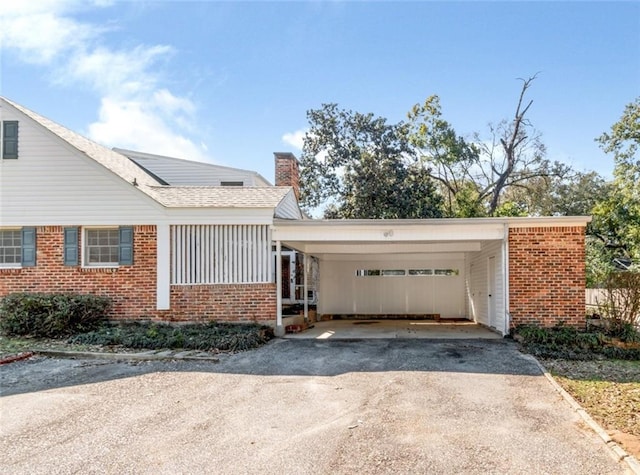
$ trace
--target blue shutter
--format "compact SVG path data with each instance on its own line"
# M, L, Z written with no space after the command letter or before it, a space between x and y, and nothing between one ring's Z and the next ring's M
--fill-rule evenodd
M79 251L79 244L78 239L79 231L77 227L65 227L64 230L64 255L63 257L65 266L74 266L78 265L79 261L78 257Z
M4 121L3 124L3 159L18 159L18 121Z
M22 250L21 265L24 267L31 267L36 265L36 227L23 227L22 230Z
M133 265L133 227L119 227L119 265Z

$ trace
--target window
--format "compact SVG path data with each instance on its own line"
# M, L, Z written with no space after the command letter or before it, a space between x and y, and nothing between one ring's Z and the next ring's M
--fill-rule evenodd
M385 276L404 276L405 274L405 270L401 269L384 269L386 270L382 270L382 275Z
M14 229L0 230L0 267L24 267L35 266L36 262L36 232L35 228L29 227L18 229Z
M241 187L244 185L243 181L222 181L221 184L221 186Z
M2 124L2 159L18 159L18 121L4 121Z
M409 269L409 275L414 276L420 276L433 275L433 270L431 269Z
M438 276L455 276L459 275L459 270L457 269L435 269L434 273Z
M376 269L373 270L369 269L359 269L357 270L356 271L356 276L360 277L375 276L379 276L381 275L381 271Z
M121 227L119 228L104 228L86 229L84 237L84 265L89 266L106 267L122 265L133 264L133 228L129 227Z
M7 266L17 266L21 265L22 257L22 235L21 230L5 230L0 232L0 265Z

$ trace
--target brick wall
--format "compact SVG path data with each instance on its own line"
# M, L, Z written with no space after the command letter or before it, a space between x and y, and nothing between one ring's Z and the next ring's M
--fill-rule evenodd
M86 268L63 265L63 226L47 226L37 227L37 266L18 269L0 269L0 297L15 292L69 292L107 296L112 299L113 307L109 317L113 319L149 319L173 321L199 321L208 320L242 322L265 321L276 321L276 283L256 284L171 286L171 310L156 311L156 226L134 226L134 265L115 268Z
M152 316L156 311L156 226L134 226L134 265L115 268L82 268L82 266L64 266L63 261L63 226L42 226L36 228L37 258L35 267L27 267L19 269L0 269L0 296L15 292L70 292L108 296L112 299L113 307L110 318L136 318L147 315ZM80 241L84 238L80 232Z
M276 321L276 283L265 283L263 284L228 284L206 285L184 285L171 287L171 311L166 314L165 318L177 321L210 320L236 322L259 322Z
M585 326L585 227L532 227L530 228L510 228L509 233L509 300L512 326L525 323L536 323L546 326L551 326L561 321L574 326Z

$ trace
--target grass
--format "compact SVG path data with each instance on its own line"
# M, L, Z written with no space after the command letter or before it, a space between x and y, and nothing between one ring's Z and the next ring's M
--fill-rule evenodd
M592 417L621 445L634 456L640 457L640 387L640 361L602 360L581 361L557 359L543 359L542 362L562 387L577 400Z
M28 351L50 350L97 351L173 349L198 350L212 352L230 352L247 350L261 346L274 336L270 327L254 324L234 324L213 322L208 324L174 325L158 323L139 323L105 324L94 331L75 335L67 339L53 339L0 336L0 357Z

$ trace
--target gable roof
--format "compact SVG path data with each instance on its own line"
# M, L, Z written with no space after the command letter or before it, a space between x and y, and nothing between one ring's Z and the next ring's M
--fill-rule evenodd
M64 127L26 108L3 97L2 100L72 146L73 147L117 175L124 180L130 183L136 182L136 184L150 186L159 185L160 183L147 173L139 166L124 156L83 136Z
M290 202L289 192L293 189L289 187L230 187L208 186L169 186L166 181L138 164L124 154L101 145L63 126L1 96L0 103L5 103L50 132L90 159L101 165L128 183L135 184L137 189L163 206L169 208L273 208L276 215L276 208L285 201ZM194 162L167 157L155 156L163 159L178 160L195 171ZM155 157L149 154L137 154Z
M248 177L251 183L246 186L272 186L270 182L254 171L219 165L215 164L153 154L117 148L113 148L114 151L128 157L148 172L168 185L183 186L219 186L222 181L245 181Z

